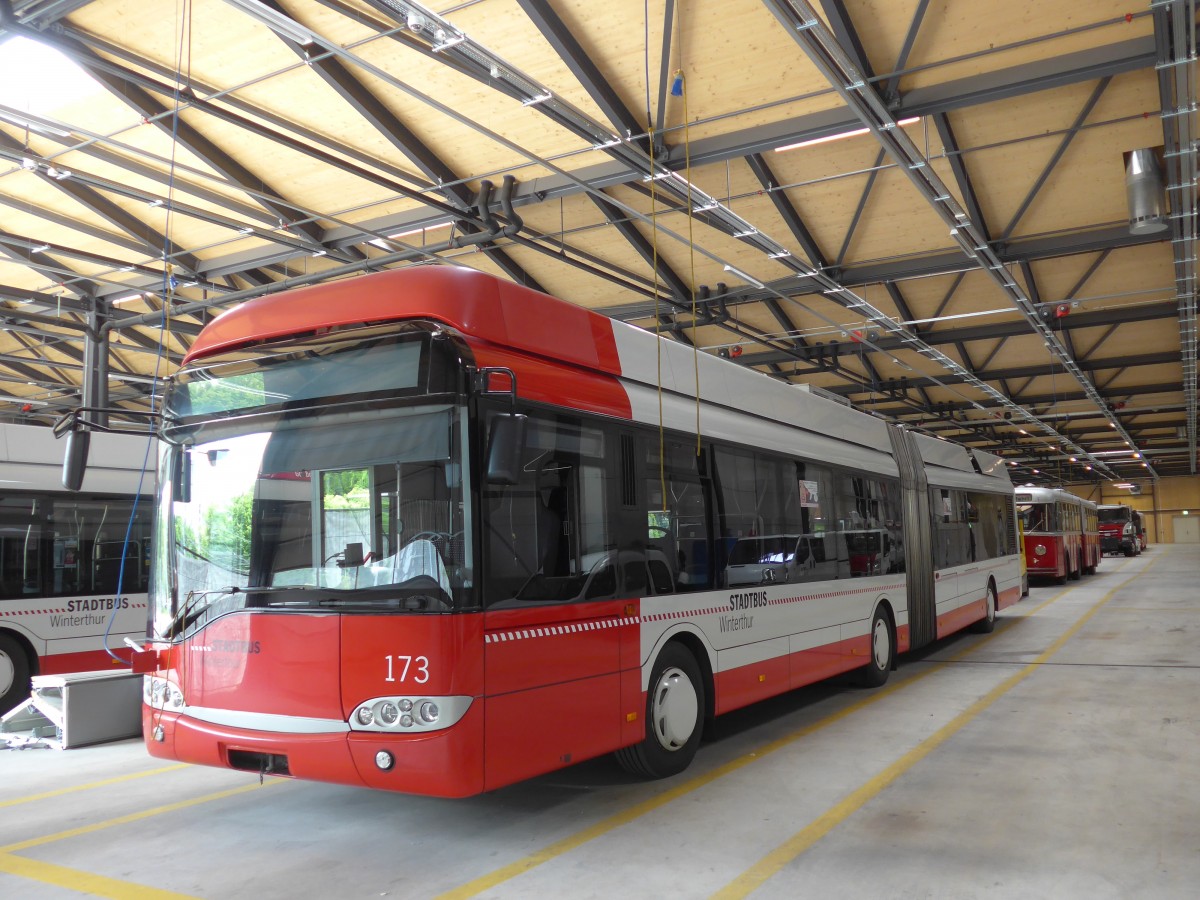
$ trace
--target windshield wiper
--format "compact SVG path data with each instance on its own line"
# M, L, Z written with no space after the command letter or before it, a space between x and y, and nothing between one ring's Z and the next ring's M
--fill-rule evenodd
M290 586L272 586L250 587L233 585L213 590L198 592L189 592L187 601L168 627L166 637L170 638L179 635L196 622L211 608L231 596L238 594L269 593L291 591L297 589L311 589L315 586L304 585Z
M172 638L183 633L188 627L194 623L208 610L226 597L236 593L240 590L236 585L211 591L195 592L189 592L188 598L182 608L171 621L167 629L166 638Z

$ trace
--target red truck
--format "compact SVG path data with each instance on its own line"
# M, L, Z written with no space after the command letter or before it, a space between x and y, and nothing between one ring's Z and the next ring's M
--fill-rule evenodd
M1140 515L1127 505L1101 505L1097 507L1102 552L1106 554L1122 552L1127 558L1139 554L1143 547L1139 535L1140 527Z

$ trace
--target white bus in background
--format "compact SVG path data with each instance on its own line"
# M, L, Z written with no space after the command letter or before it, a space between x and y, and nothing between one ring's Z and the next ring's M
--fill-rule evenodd
M89 466L81 492L66 492L61 481L64 442L56 439L51 428L18 424L0 424L0 714L28 697L31 675L93 670L129 664L124 637L143 638L145 631L156 453L148 448L151 437L93 433ZM142 470L148 459L149 470L143 477Z

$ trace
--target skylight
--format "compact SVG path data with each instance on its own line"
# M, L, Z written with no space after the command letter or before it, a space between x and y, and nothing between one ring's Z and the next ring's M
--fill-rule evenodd
M0 42L0 108L0 117L23 127L28 126L35 131L50 131L32 124L20 114L55 118L63 111L103 93L103 87L79 66L59 51L43 43L21 36L16 36Z

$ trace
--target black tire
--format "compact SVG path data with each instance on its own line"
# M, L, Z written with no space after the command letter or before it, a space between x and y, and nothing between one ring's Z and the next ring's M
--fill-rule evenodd
M865 687L878 687L886 683L895 661L895 639L891 619L885 606L881 604L876 610L873 617L870 634L870 661L858 671L858 682Z
M14 637L0 633L0 714L6 713L29 697L31 667L29 658L21 644Z
M647 693L645 714L646 736L639 744L618 750L615 755L619 764L633 774L650 778L663 778L678 774L689 766L696 753L701 739L706 713L705 684L695 657L681 644L673 641L664 647L654 664Z
M997 610L997 599L994 587L990 583L987 590L986 607L985 617L971 625L971 630L976 633L985 634L991 633L994 629L996 620Z
M1123 549L1124 556L1128 558L1135 555L1133 548L1131 547Z

